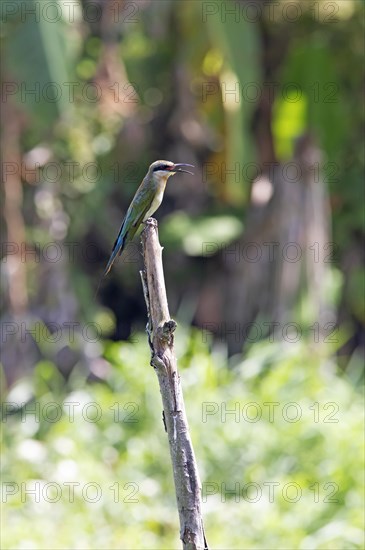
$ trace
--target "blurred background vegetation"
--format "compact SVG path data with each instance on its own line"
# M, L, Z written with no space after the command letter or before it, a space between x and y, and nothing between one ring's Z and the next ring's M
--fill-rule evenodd
M200 1L140 0L11 1L2 3L2 154L3 158L2 215L2 328L3 548L179 548L178 523L167 442L161 421L161 406L145 335L146 312L140 282L141 255L138 238L104 282L97 298L93 297L128 204L151 162L159 158L195 164L195 176L176 176L169 182L163 204L157 213L171 315L179 322L176 343L190 426L203 484L203 507L208 541L213 548L297 548L340 549L363 548L363 354L364 350L363 153L363 3L355 0ZM282 490L288 482L300 488L300 499ZM250 490L263 490L260 499L244 491L251 482ZM277 482L274 498L269 499L268 483ZM239 419L223 412L239 407ZM25 491L38 486L40 498ZM69 483L78 483L72 500ZM274 418L267 404L276 403ZM90 495L82 490L91 482ZM293 422L293 410L302 414Z

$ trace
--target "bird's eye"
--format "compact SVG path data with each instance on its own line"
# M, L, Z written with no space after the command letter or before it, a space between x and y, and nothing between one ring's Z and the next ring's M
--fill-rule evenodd
M160 166L156 166L153 171L161 171L168 170L171 168L167 165L158 165Z

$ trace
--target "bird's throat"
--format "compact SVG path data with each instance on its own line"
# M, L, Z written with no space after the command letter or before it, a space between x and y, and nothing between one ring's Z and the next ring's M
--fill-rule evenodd
M163 199L165 189L168 178L168 176L158 176L155 178L156 190L151 205L144 218L143 221L145 221L154 214L160 205Z

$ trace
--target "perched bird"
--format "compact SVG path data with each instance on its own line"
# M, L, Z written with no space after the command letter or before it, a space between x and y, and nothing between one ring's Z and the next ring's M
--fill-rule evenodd
M184 167L193 167L193 165L187 164L175 164L171 161L157 160L151 164L147 173L135 194L124 219L113 247L112 253L105 269L103 276L104 277L108 274L117 256L121 255L126 246L133 238L141 223L144 223L158 208L162 201L166 185L168 178L178 172L184 172L194 175L189 170L185 170Z

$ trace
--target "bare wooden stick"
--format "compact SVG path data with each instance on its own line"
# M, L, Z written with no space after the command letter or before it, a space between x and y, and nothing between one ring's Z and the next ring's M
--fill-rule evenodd
M180 537L182 541L184 550L204 550L208 548L204 533L201 511L201 486L188 426L178 370L174 349L174 338L173 334L177 325L170 317L166 293L162 261L162 250L158 237L158 227L155 219L149 217L142 235L142 240L144 263L144 271L140 272L145 300L147 307L148 321L146 329L151 350L151 364L154 368L158 378L163 405L163 418L165 430L168 436L180 522Z

